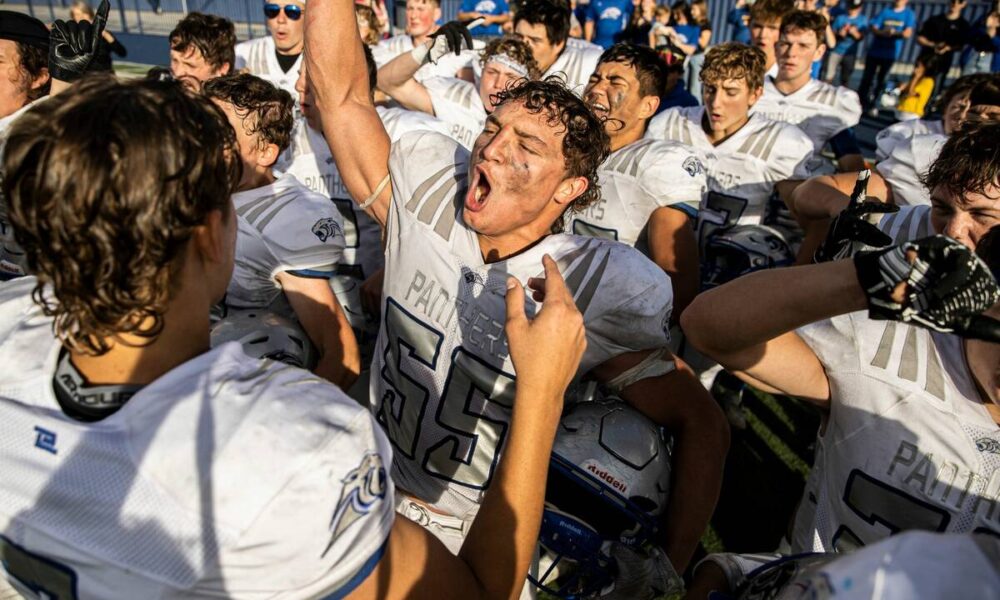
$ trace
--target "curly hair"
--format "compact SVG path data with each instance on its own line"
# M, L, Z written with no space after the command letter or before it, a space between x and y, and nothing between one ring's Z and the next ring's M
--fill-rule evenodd
M230 198L241 175L235 136L225 116L211 101L187 92L178 83L141 80L119 81L110 76L94 75L76 84L72 93L62 94L31 109L12 125L3 160L3 191L16 238L25 251L29 270L39 278L32 295L46 316L53 317L53 330L63 343L76 351L98 356L110 350L115 334L132 334L152 340L162 331L164 314L173 292L186 243L210 211L221 210L225 219L233 219Z
M18 53L20 57L20 72L23 84L26 89L29 101L33 101L46 96L50 93L51 79L47 78L44 84L35 89L31 87L33 81L47 72L48 64L48 50L21 42L16 42Z
M545 113L548 124L559 128L563 136L562 151L566 174L571 177L585 177L588 181L588 188L570 204L569 210L579 212L600 200L601 194L597 171L610 154L610 140L600 119L593 114L580 98L573 93L558 76L550 76L542 80L528 81L522 79L518 85L511 86L497 94L496 106L511 102L520 102L531 114ZM562 231L561 221L553 224L553 231Z
M921 177L921 181L927 189L932 191L937 187L942 186L959 196L971 193L986 194L988 188L992 187L997 195L996 199L1000 202L1000 122L984 122L982 123L966 123L956 132L952 134L942 148L938 158L934 161L925 175Z
M818 45L825 45L826 33L829 22L826 17L819 13L814 11L794 10L783 17L780 31L782 35L791 31L810 31L815 34Z
M182 53L186 52L190 46L200 51L205 61L214 69L219 69L225 64L229 65L227 73L232 72L235 62L235 52L236 38L234 24L230 21L222 17L195 12L191 12L181 20L169 35L170 49Z
M531 25L543 24L550 44L557 45L566 41L570 30L570 9L567 3L549 0L526 0L516 12L514 16L513 23L515 29L519 21L524 21Z
M702 69L699 76L701 81L705 83L719 82L731 79L745 79L751 91L762 88L764 82L766 58L764 52L760 48L735 42L727 42L713 47L706 53Z
M526 67L529 79L537 79L541 74L539 66L534 58L530 46L525 42L511 35L505 36L491 40L481 52L480 64L485 67L486 63L494 56L505 54L518 63Z
M750 20L751 24L769 24L776 23L780 25L785 17L795 9L795 5L794 0L758 0L750 9Z
M371 7L361 4L355 4L355 14L357 18L365 22L369 29L369 35L361 40L367 46L376 45L379 41L380 25L376 13Z
M236 113L242 120L247 135L256 135L261 146L271 143L276 145L280 151L284 151L290 145L292 129L294 125L293 112L294 101L289 93L258 77L247 73L219 77L205 82L202 92L206 97L219 100L233 106Z
M657 96L661 95L666 86L667 75L668 71L667 66L661 54L652 48L625 43L617 43L604 51L600 57L598 64L613 62L620 62L633 68L640 85L639 91L642 96Z

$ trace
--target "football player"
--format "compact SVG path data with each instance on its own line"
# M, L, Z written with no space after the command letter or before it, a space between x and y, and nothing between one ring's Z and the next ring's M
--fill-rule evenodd
M617 43L602 54L601 59L586 88L583 98L594 113L603 120L611 143L611 154L598 170L602 198L581 212L570 214L566 230L575 234L614 239L638 248L670 275L674 294L674 316L675 320L699 290L698 250L694 230L698 206L706 190L706 178L704 166L692 147L675 142L644 139L647 125L659 106L659 91L663 89L666 78L666 66L657 52L649 48Z
M828 25L825 17L816 12L796 10L783 17L778 41L775 47L778 70L777 76L765 76L763 94L753 108L753 113L759 113L771 119L790 123L799 127L813 142L815 150L809 173L829 172L834 169L820 153L829 145L837 161L837 171L857 171L864 168L864 162L853 136L852 128L858 124L861 114L860 100L854 91L842 86L838 87L813 78L811 74L813 62L822 59L826 49L824 42Z
M1000 463L995 457L1000 444L1000 320L1000 289L989 269L1000 266L1000 244L987 245L990 268L957 240L936 236L855 255L854 259L757 272L700 295L681 318L689 342L762 391L796 397L823 409L824 419L818 438L815 462L797 511L790 541L791 552L847 552L907 529L955 532L985 531L1000 535L1000 513L995 509ZM932 188L952 190L972 180L990 181L988 192L997 197L998 163L996 153L990 162L938 161L927 178Z
M281 0L274 2L268 0L263 5L263 10L270 35L241 42L235 46L235 69L240 71L244 70L265 80L290 93L296 102L298 99L295 85L298 78L304 41L302 15L306 7L305 0Z
M567 4L557 0L539 0L523 3L514 15L514 33L531 47L532 53L542 73L541 79L556 75L563 79L571 90L581 95L604 49L593 44L571 43L568 36L570 25L570 10Z
M546 295L537 262L544 252L561 264L585 321L589 349L578 372L596 380L676 435L674 486L686 491L671 498L662 544L679 572L687 564L714 506L729 436L723 416L688 368L666 350L672 296L666 274L634 249L612 242L553 233L569 205L597 200L594 175L608 153L608 141L601 124L579 98L558 82L533 81L505 90L470 155L454 140L431 133L408 134L391 147L370 99L360 40L351 19L351 0L335 0L310 8L306 26L306 63L328 141L344 183L358 204L385 228L386 258L381 328L372 370L372 408L396 449L392 478L403 491L399 510L418 517L457 552L503 457L517 369L510 362L502 327L507 276L531 283L537 302Z
M312 191L331 199L339 212L343 222L345 246L332 280L337 299L349 318L361 351L361 365L363 370L368 368L378 330L378 307L381 294L383 257L380 226L351 201L323 135L321 115L315 105L306 67L302 66L297 84L303 118L296 122L290 145L274 166L277 171L292 175ZM415 131L431 131L448 134L450 129L444 122L425 114L396 107L376 106L391 141L396 142L403 134ZM375 90L377 69L367 45L365 51L371 89ZM368 386L364 385L363 390L351 390L351 394L368 403Z
M941 108L941 119L913 119L896 123L879 131L876 137L876 160L880 162L885 160L890 156L897 145L918 135L935 134L948 136L955 132L964 121L969 107L969 93L980 83L991 78L990 74L978 73L961 77L949 86L941 96L937 105Z
M281 152L289 146L292 127L292 102L290 94L248 73L214 79L206 83L202 92L220 106L236 132L243 175L233 196L238 232L235 270L225 297L225 307L235 309L266 308L299 322L320 354L314 371L345 389L349 388L360 372L360 357L355 336L329 285L329 278L334 274L345 244L341 216L326 197L313 193L291 174L275 177L272 168Z
M48 70L49 30L42 22L32 17L20 13L0 10L0 62L3 71L0 78L0 135L13 119L28 106L48 94L50 85L50 75Z
M750 45L761 49L765 56L765 73L772 78L778 74L778 68L775 47L779 38L783 18L795 9L795 3L791 0L761 0L752 4L750 8Z
M715 46L707 53L701 75L704 106L666 110L652 119L646 131L646 138L673 141L692 146L702 152L708 179L708 192L698 211L698 237L701 250L714 232L740 225L758 225L762 223L776 184L791 179L804 179L807 173L807 164L814 151L814 145L803 132L793 125L772 120L760 114L751 114L751 109L761 97L765 72L765 54L759 48L731 42Z
M550 452L566 389L586 345L581 318L552 259L546 258L547 301L532 321L525 316L523 288L512 279L505 329L519 377L505 461L457 558L417 524L395 516L390 443L369 412L324 380L279 362L251 359L234 343L209 349L208 310L223 297L233 269L238 221L230 197L240 177L236 137L221 110L177 84L98 77L26 113L13 127L4 163L4 191L35 274L0 287L0 437L13 443L0 454L0 575L25 597L130 599L146 597L173 598L507 598L521 587L537 540Z
M400 55L411 51L428 41L439 28L437 24L442 17L440 0L407 0L405 4L406 8L406 32L379 42L372 50L377 65L381 67ZM442 56L440 61L422 64L415 76L418 80L434 77L457 77L465 75L465 71L473 61L473 54L470 50L461 53Z
M234 24L227 19L217 16L193 12L186 15L170 33L170 71L173 77L194 91L200 90L204 82L210 79L229 74L232 70L235 63L235 49L236 39Z
M451 50L447 35L439 30L438 34L408 53L404 53L379 69L378 84L380 89L406 108L435 116L451 125L450 136L470 150L475 139L482 130L487 115L493 111L497 93L507 87L509 83L523 78L537 79L539 71L529 46L521 40L511 37L497 38L488 43L480 56L482 71L478 85L458 78L435 77L418 81L413 77L423 64L438 55L454 54ZM471 41L471 37L463 24L452 21L441 28Z

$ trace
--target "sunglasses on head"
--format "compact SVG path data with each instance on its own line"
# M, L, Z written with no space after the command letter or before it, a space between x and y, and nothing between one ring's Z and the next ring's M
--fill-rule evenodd
M278 17L280 13L284 10L285 16L292 21L300 19L302 15L303 9L298 6L293 4L281 5L272 3L264 4L264 14L269 19L273 19Z

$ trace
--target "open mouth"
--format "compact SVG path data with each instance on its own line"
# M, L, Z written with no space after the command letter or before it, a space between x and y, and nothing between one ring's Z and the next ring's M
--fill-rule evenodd
M489 200L492 186L483 170L477 166L474 170L473 180L470 185L465 198L465 209L474 212L481 211L485 206Z

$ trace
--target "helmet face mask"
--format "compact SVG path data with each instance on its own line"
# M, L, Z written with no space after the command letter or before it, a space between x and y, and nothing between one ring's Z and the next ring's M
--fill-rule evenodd
M231 311L211 327L211 346L215 347L227 342L236 342L241 344L245 353L253 358L270 359L306 369L313 369L318 359L318 353L301 326L296 322L269 311L252 309Z
M657 517L665 510L669 495L670 467L669 445L656 425L621 401L582 402L571 408L560 424L551 458L540 542L551 564L541 569L538 577L528 576L532 583L551 594L564 598L592 596L614 583L618 567L608 554L611 543L640 548L655 543L658 530Z
M795 258L793 250L781 231L773 227L762 225L742 225L714 232L705 247L702 271L702 280L707 288L715 287L743 275L759 270L791 265Z

